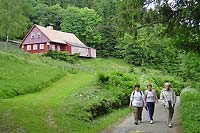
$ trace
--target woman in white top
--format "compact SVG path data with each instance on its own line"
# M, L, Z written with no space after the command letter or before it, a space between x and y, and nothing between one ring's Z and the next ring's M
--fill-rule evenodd
M147 87L147 91L146 89L144 98L145 106L146 110L147 108L148 116L148 121L151 123L149 124L153 124L153 117L155 105L156 102L158 102L158 100L157 96L155 92L152 88L152 84L148 84Z
M138 121L140 124L142 120L142 112L144 104L143 98L144 96L142 91L140 91L140 85L138 84L135 85L135 90L131 93L129 106L132 107L133 107L134 112L135 124L138 125Z

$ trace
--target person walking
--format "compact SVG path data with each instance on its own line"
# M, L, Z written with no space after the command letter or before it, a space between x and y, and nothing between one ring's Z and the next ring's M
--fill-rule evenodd
M171 122L173 117L175 104L176 102L176 97L175 93L171 87L171 85L168 81L166 84L165 82L165 87L162 91L160 95L160 99L162 103L163 104L167 114L168 119L167 117L168 126L171 128L172 127L172 123Z
M135 123L137 126L139 122L140 124L142 121L142 112L144 105L144 99L143 101L144 95L143 93L140 89L140 85L138 84L135 85L135 90L131 93L129 106L132 107L133 107L134 115Z
M156 93L152 88L152 84L148 84L147 86L147 90L145 92L144 97L144 101L145 107L148 113L148 120L150 124L153 124L153 117L155 105L155 103L158 103L158 99Z

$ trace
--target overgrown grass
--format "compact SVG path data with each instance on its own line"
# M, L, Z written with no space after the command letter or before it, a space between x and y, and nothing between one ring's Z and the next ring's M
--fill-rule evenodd
M21 95L37 91L49 85L56 80L57 80L62 77L67 73L59 69L50 67L46 65L37 63L30 61L30 59L21 59L14 55L3 52L0 52L0 98L4 98L13 97L17 95Z
M31 92L40 91L9 99L4 99L0 100L0 132L81 132L99 132L103 129L126 116L130 110L124 107L128 106L129 97L135 83L141 84L141 88L144 92L148 83L152 83L158 95L163 88L163 86L166 81L170 81L177 94L189 84L184 83L181 78L170 76L160 71L152 69L148 69L143 67L138 67L132 66L118 59L102 59L80 60L77 64L72 64L65 62L38 55L20 54L19 50L10 52L11 54L1 49L0 56L0 73L0 96L4 97L10 97ZM55 82L54 80L58 79L67 73L70 73L63 78ZM191 83L192 87L200 85ZM50 87L44 88L50 84Z
M179 112L180 112L181 124L182 122L183 129L185 133L199 133L200 131L200 112L199 114L200 106L200 93L196 93L186 92L181 94L181 104Z

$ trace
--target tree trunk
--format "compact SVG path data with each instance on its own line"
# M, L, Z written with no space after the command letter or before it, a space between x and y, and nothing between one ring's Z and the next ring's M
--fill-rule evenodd
M6 41L5 46L9 45L8 44L9 36L7 31L6 37Z

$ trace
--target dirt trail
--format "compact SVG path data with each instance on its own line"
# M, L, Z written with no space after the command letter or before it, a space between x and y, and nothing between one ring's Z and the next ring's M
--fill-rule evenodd
M167 125L166 121L167 115L166 117L165 111L163 107L160 103L160 102L156 105L154 117L154 124L149 124L148 122L148 118L146 110L143 110L143 121L141 124L137 125L134 124L134 122L133 115L131 114L125 119L119 123L109 128L102 131L102 133L180 133L184 132L182 130L178 116L178 107L180 103L180 99L181 98L177 97L177 103L176 105L174 117L172 122L173 126L174 127L170 128Z

